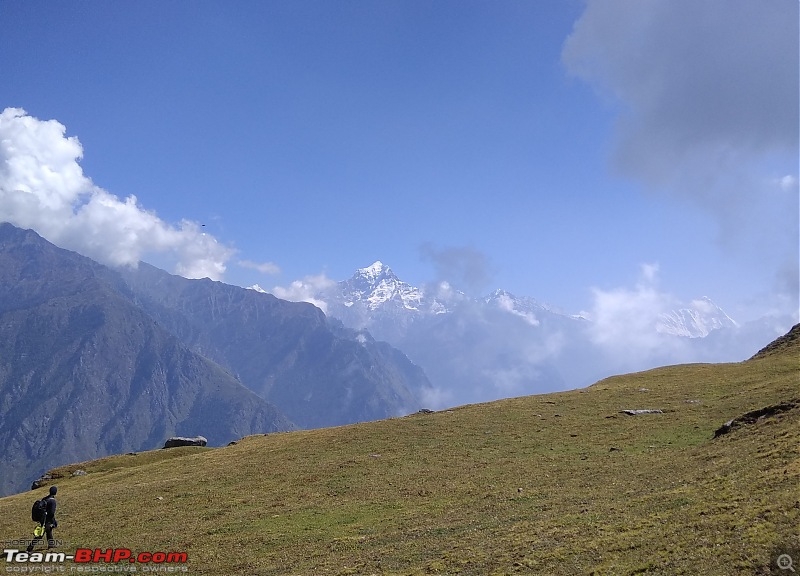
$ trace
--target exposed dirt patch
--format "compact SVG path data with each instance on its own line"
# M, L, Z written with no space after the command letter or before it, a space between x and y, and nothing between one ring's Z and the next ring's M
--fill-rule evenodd
M761 420L777 416L779 414L796 408L800 408L800 399L794 399L785 402L748 412L725 423L715 431L714 438L724 435L736 428L745 425L753 424Z

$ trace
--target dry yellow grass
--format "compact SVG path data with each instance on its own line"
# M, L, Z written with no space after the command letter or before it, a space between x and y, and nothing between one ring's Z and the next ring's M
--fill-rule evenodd
M739 364L675 366L608 379L582 390L507 400L353 426L245 438L235 445L217 449L175 449L114 457L59 469L59 534L67 553L77 548L118 548L187 552L189 574L476 574L769 574L770 557L779 547L800 546L800 406L711 439L721 423L752 410L800 398L800 351L794 346L767 357ZM0 539L26 536L34 526L28 519L31 502L42 490L0 499ZM661 414L626 416L622 409L660 408ZM89 474L71 478L78 467Z

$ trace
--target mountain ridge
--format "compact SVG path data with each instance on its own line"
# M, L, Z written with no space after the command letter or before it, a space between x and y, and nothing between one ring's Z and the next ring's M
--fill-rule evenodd
M401 280L386 264L379 260L369 266L357 269L351 278L338 282L334 294L340 295L344 306L350 307L356 302L367 302L370 309L374 310L394 300L417 302L416 306L405 305L406 310L417 311L434 308L436 313L446 313L450 311L446 305L429 305L425 307L418 304L427 298L426 289L413 286ZM660 322L654 327L659 332L692 338L707 336L710 332L722 328L739 326L710 297L703 296L690 302L688 306L660 314ZM519 297L499 287L485 296L473 300L492 304L526 319L535 325L533 314L537 311L547 312L574 319L587 319L581 314L569 314L551 305L542 303L532 297L526 296ZM445 291L454 294L456 300L471 299L462 292L453 289L445 282L443 286ZM331 298L332 291L323 290L314 296Z
M679 362L726 361L743 360L758 343L774 337L774 322L738 324L708 297L698 298L664 311L650 311L647 317L630 319L637 334L628 334L626 326L610 324L607 318L594 319L589 312L571 313L545 302L497 289L483 297L470 297L444 281L417 287L401 280L384 261L379 260L369 266L357 269L351 277L315 292L311 300L325 306L326 313L356 330L367 330L375 337L400 349L427 373L433 387L414 391L430 408L581 387L608 375Z
M294 425L267 402L253 394L220 367L192 352L129 302L120 289L125 285L104 267L84 257L53 246L31 232L0 224L0 415L0 459L3 463L0 488L3 493L29 482L54 463L129 450L155 447L171 435L204 433L215 446L245 433L294 429ZM229 422L219 415L230 415Z
M329 320L319 308L307 303L286 302L273 296L206 279L193 282L143 263L137 271L124 271L123 275L141 306L190 346L230 370L256 393L272 402L301 427L312 428L380 418L411 412L418 408L417 401L402 382L406 377L422 388L428 385L426 376L402 355L390 353L370 336L345 327L336 321ZM351 358L348 364L339 364L342 353ZM324 388L315 384L327 381Z
M405 382L424 388L429 385L423 371L387 344L375 341L368 333L350 330L309 304L288 302L222 283L176 277L143 263L136 269L114 270L51 244L34 232L4 223L0 225L0 466L0 494L22 487L57 462L100 456L118 451L136 451L155 447L172 435L206 435L211 445L220 445L244 435L327 425L338 425L413 412L420 406Z

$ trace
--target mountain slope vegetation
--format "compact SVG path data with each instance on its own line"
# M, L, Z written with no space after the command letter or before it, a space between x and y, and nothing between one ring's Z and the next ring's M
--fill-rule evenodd
M695 575L768 574L776 552L800 544L800 349L796 337L766 356L735 364L674 366L610 378L580 390L518 398L350 426L246 437L232 446L213 449L186 448L124 455L54 469L59 490L59 537L65 539L64 552L80 547L187 552L191 574L690 574ZM0 535L19 538L32 531L28 509L41 490L0 499ZM726 421L779 403L790 408L771 412L715 438L715 431ZM656 410L627 416L625 410ZM71 476L79 468L87 475Z

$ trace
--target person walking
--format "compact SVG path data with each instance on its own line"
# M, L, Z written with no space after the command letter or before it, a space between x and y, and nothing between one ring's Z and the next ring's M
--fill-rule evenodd
M48 544L48 549L56 547L53 535L53 529L58 527L58 523L55 516L57 504L55 496L57 493L57 486L50 486L49 493L43 500L45 507L45 514L43 520L35 533L34 537L27 548L27 552L31 552L38 541L42 539L43 535L39 528L43 528L44 536L46 536Z

